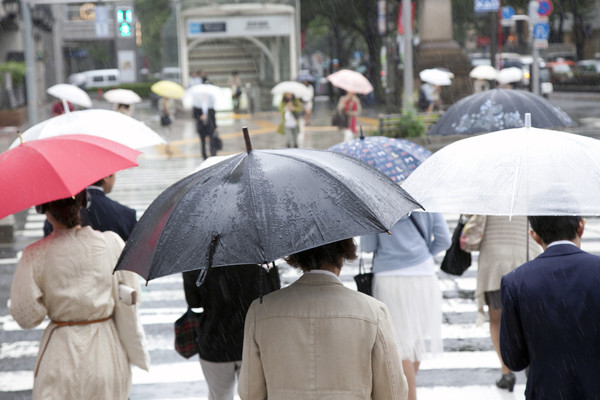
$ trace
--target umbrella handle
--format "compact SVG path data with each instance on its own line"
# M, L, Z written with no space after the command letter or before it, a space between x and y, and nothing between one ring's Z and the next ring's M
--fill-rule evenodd
M221 235L216 235L211 241L209 245L209 250L208 265L200 269L200 273L196 282L197 287L200 287L204 282L208 274L209 269L213 267L213 258L216 248L219 238L220 240Z
M63 109L64 113L69 113L70 111L70 109L66 100L67 99L61 98L62 103L63 105Z

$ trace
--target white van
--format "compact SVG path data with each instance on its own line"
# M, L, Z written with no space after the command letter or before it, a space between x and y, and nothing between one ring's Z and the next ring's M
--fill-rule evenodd
M120 71L117 69L102 69L98 70L92 70L74 74L70 76L67 80L68 83L75 85L83 89L91 87L110 87L119 85L121 82Z

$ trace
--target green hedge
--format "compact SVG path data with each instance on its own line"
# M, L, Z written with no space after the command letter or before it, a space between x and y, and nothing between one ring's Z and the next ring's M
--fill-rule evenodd
M15 86L19 86L23 85L25 79L26 69L24 62L16 62L12 61L10 62L0 63L0 83L4 83L3 81L5 72L9 72L11 74L14 87Z
M404 111L401 115L388 118L384 121L384 125L382 131L378 131L377 134L384 136L395 138L425 137L427 130L427 125L434 123L439 116L431 115L417 115L413 112L409 111Z
M111 89L116 89L118 88L131 90L138 94L142 98L149 98L151 93L150 87L156 82L137 82L133 83L123 83L119 85L112 87L106 87L102 88L103 91L107 91ZM93 94L97 93L98 87L90 87L85 89L88 93Z

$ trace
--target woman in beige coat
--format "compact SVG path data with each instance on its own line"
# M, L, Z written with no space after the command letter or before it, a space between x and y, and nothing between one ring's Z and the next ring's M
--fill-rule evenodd
M498 355L502 370L502 377L495 383L499 388L513 390L516 380L514 373L504 364L500 355L499 341L501 314L500 286L502 277L527 261L528 222L525 216L514 216L510 219L506 216L487 216L479 250L477 278L477 286L475 294L478 305L478 324L482 323L485 318L484 305L487 305L490 325L490 334L493 345ZM537 257L541 252L541 247L529 238L529 260Z
M289 286L254 301L246 317L242 361L238 390L241 400L279 400L360 399L387 400L406 399L408 388L396 347L387 308L384 304L373 298L344 286L339 277L343 261L356 259L356 247L352 239L346 239L289 256L285 261L304 272L298 280Z
M140 293L139 280L134 273L123 271L112 273L125 242L116 233L95 231L89 226L81 227L79 209L87 202L85 189L75 197L58 200L36 207L40 213L44 213L53 227L53 232L25 249L16 269L11 288L10 313L22 328L31 329L38 325L48 316L51 321L44 331L34 369L33 399L56 400L72 399L123 400L128 398L131 387L131 362L147 370L149 366L149 358L144 343L143 333L137 319L136 306L120 304L118 290L120 282ZM128 332L119 333L119 323Z

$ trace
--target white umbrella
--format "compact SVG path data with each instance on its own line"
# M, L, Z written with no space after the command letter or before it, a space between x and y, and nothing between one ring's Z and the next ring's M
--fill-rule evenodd
M478 65L470 71L469 76L475 79L490 80L494 80L497 78L498 72L493 66L487 65Z
M507 67L509 68L504 68L499 71L497 75L496 80L501 84L506 84L510 83L519 82L523 79L523 69L516 67Z
M155 145L167 143L159 135L143 123L131 117L115 111L96 109L71 112L54 117L37 124L22 133L22 137L25 142L49 137L73 134L83 134L102 137L122 144L135 149L139 149ZM9 146L13 148L21 142L17 139Z
M218 99L223 95L223 91L220 87L210 84L196 84L187 89L182 100L182 102L186 108L190 108L190 106L200 108L204 105L207 104L213 107Z
M274 86L271 90L271 94L276 95L282 95L286 93L290 93L299 98L311 98L314 96L309 89L303 84L299 82L293 81L283 81Z
M422 70L419 74L420 79L424 82L439 86L448 86L452 84L451 78L449 72L434 68L432 69L428 69Z
M124 89L113 89L104 93L103 97L107 101L111 103L122 104L130 105L140 103L142 100L140 96L132 90Z
M427 211L459 214L504 215L600 215L600 140L564 132L530 127L530 115L526 114L526 127L499 131L457 141L436 152L415 169L402 185Z
M47 89L47 93L63 101L65 112L69 113L69 107L65 106L64 102L66 101L80 106L88 108L92 107L92 102L89 96L85 91L74 85L68 84L57 84L52 86Z

